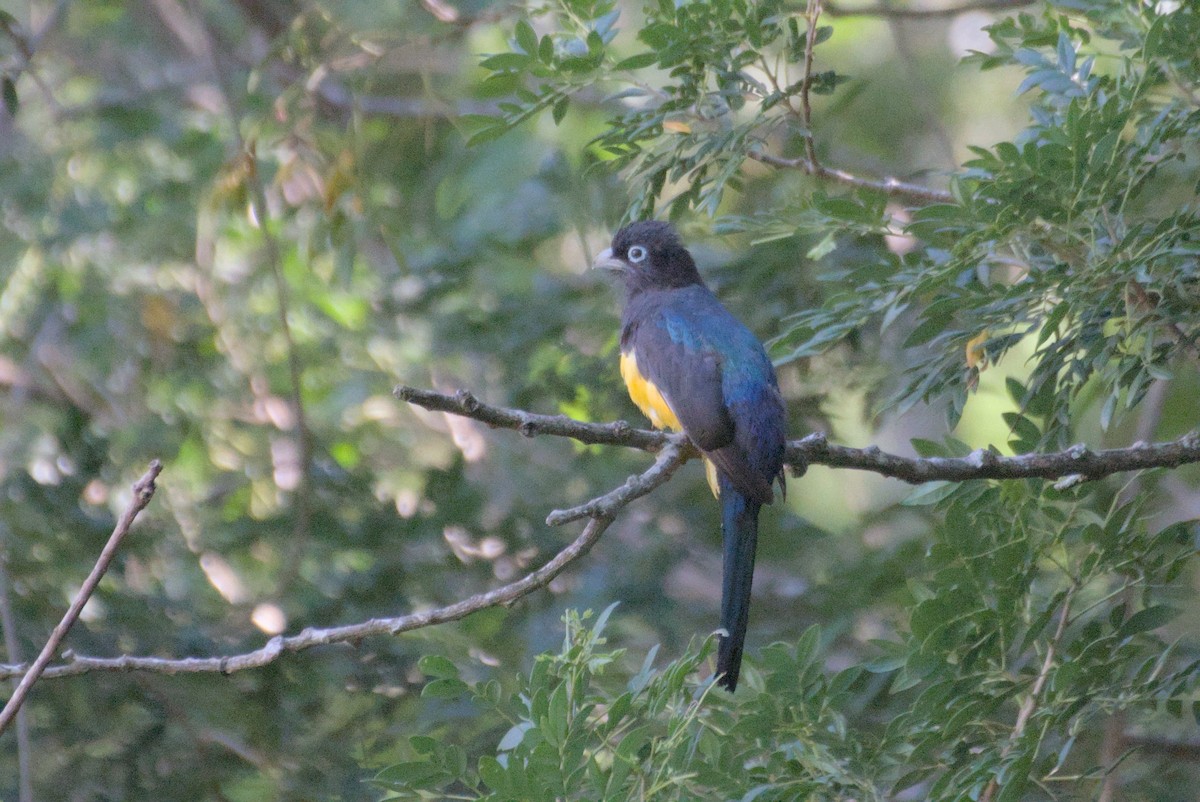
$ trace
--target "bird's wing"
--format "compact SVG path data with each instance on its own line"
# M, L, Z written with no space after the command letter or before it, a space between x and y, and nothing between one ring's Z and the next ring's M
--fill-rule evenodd
M779 470L778 462L782 457L782 405L772 370L760 343L707 291L678 292L643 310L623 356L622 369L633 397L639 380L646 385L640 388L647 398L661 397L680 426L739 491L760 503L769 503L773 496L771 484Z

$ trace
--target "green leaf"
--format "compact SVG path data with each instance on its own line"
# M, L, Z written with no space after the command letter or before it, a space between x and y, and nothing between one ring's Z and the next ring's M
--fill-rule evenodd
M552 107L552 116L553 120L556 125L560 124L565 116L570 103L570 97L564 96L555 102Z
M526 54L530 56L535 56L538 51L538 37L530 24L526 20L522 19L517 21L515 29L515 35L516 45Z
M1166 605L1157 605L1143 609L1129 618L1119 628L1117 635L1122 638L1159 628L1178 616L1181 611L1177 608Z
M926 506L935 504L949 497L958 489L960 483L940 480L923 483L919 486L900 503L905 506Z
M821 630L819 625L814 624L808 627L801 636L797 643L795 651L795 659L798 671L802 672L810 666L816 659L821 639Z
M627 57L618 62L614 65L614 69L620 71L631 70L637 70L645 68L655 64L658 59L658 55L653 52L646 52Z
M837 246L835 233L830 231L816 244L809 249L806 254L806 258L813 261L818 261L834 251Z
M414 736L409 739L410 746L419 754L426 755L432 755L436 753L441 749L442 745L440 741L434 738L427 736Z
M1106 399L1101 409L1099 422L1102 430L1106 432L1108 431L1112 422L1119 398L1119 392L1113 391Z
M484 69L496 71L505 70L517 70L526 69L533 59L528 55L513 52L489 56L480 62L480 66Z
M2 92L2 98L5 109L10 116L16 116L19 106L19 100L14 80L9 75L4 75L0 80L0 92Z
M468 137L465 144L469 147L476 146L492 140L498 139L510 131L510 127L502 121L498 121L491 127L477 131Z
M494 757L490 755L483 755L478 759L477 769L481 780L493 791L497 793L505 793L510 786L508 781L507 772L501 763Z
M418 662L418 668L424 675L433 677L437 679L458 679L460 675L458 667L449 659L440 655L424 655Z
M468 689L465 683L456 679L436 679L426 684L422 689L421 695L425 698L450 699L456 699L464 696Z
M599 640L612 614L619 606L621 602L617 601L610 604L602 611L593 625L591 631L593 637Z
M557 747L562 745L566 738L570 724L568 688L568 684L564 682L559 684L551 694L545 722L543 726L543 733L548 743Z

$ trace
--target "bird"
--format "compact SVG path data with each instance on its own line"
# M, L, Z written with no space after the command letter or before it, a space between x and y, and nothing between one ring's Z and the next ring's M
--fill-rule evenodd
M616 232L609 247L598 254L592 266L618 275L626 290L621 322L619 369L631 399L655 427L682 431L703 455L710 487L720 502L722 520L723 572L716 675L718 684L732 693L738 685L747 629L761 506L773 502L775 482L785 495L784 462L787 415L774 368L761 342L720 301L705 284L692 257L670 223L650 220L631 223Z

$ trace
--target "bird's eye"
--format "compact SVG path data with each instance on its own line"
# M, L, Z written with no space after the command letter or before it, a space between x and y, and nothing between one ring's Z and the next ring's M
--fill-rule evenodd
M647 248L639 245L635 245L628 249L628 260L634 263L639 263L645 260L648 254Z

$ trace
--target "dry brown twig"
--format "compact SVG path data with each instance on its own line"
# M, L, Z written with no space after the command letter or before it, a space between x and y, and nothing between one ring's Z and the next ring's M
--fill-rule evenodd
M153 460L146 473L133 485L133 496L128 507L122 514L95 564L59 624L55 627L41 652L24 675L0 714L0 734L4 731L15 716L32 687L40 678L70 629L95 591L139 513L148 505L155 492L155 481L163 468L159 460Z
M923 20L954 17L964 13L981 11L1001 13L1011 11L1034 4L1037 0L968 0L959 4L929 7L925 6L902 6L887 4L864 6L843 6L830 0L826 0L825 12L831 16L874 16L887 18L911 20Z
M493 427L515 430L526 436L548 435L571 438L583 443L624 446L657 454L654 464L619 487L578 507L550 512L546 523L558 525L586 517L590 520L581 534L540 568L514 582L437 609L323 629L306 629L294 636L276 636L256 651L220 657L178 659L127 655L108 658L64 652L65 663L45 668L44 678L74 676L95 671L144 671L168 674L189 673L230 673L265 666L286 654L326 645L358 642L369 636L393 635L460 619L484 608L509 605L548 584L570 564L590 550L623 507L665 483L684 462L698 453L682 435L634 428L624 421L600 424L580 422L563 416L540 414L486 404L464 390L452 395L401 385L394 390L398 398L423 408L472 418ZM1078 446L1062 452L1005 457L983 449L964 457L902 457L873 448L859 449L829 444L823 435L817 434L788 442L786 460L794 469L804 464L869 471L915 484L933 481L1076 477L1080 480L1092 480L1115 473L1200 462L1200 437L1193 433L1172 442L1097 451ZM25 666L0 665L0 680L24 673Z
M822 0L808 0L806 12L807 24L806 40L803 61L803 73L800 84L800 121L803 125L802 137L805 153L801 157L787 158L756 150L746 152L748 157L761 163L781 169L797 169L817 179L858 189L867 189L919 203L955 203L953 196L948 192L918 185L888 176L876 179L859 176L844 170L825 166L818 158L812 124L811 91L813 80L814 49L817 37L819 19L823 11Z
M177 659L127 655L109 658L67 653L65 664L48 668L43 672L46 679L74 676L95 671L143 671L170 674L193 673L230 673L261 667L274 662L284 655L326 645L358 642L369 636L391 635L457 620L480 610L497 606L509 606L530 593L548 585L570 564L588 552L611 523L619 509L631 501L648 493L667 481L692 452L690 445L683 438L674 438L660 450L654 463L641 474L631 477L620 488L594 501L585 514L590 520L580 535L540 568L514 582L437 609L323 629L308 628L293 636L276 636L261 648L247 653L221 657ZM0 666L0 678L20 674L21 666Z

